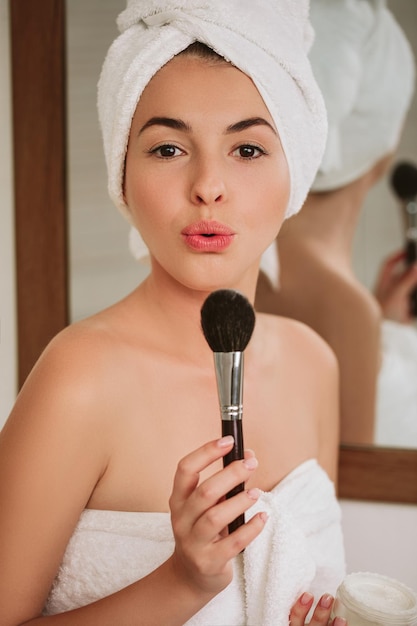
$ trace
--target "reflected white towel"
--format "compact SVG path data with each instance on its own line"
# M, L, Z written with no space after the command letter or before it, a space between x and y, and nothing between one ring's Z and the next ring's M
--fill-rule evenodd
M417 329L415 325L407 325L388 320L384 320L382 324L382 363L378 378L375 438L376 445L417 448Z
M328 112L329 130L325 154L313 187L317 191L330 190L351 182L369 170L377 161L391 152L397 147L405 116L410 104L414 89L414 61L411 48L403 32L386 5L385 0L311 0L311 19L316 35L309 57L316 77L322 91Z

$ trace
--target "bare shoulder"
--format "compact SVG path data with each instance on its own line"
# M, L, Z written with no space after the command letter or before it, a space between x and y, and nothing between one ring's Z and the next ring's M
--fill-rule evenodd
M296 431L294 450L303 450L306 456L314 456L334 481L336 475L339 421L339 370L337 360L333 351L325 341L313 330L305 324L295 320L268 314L258 314L257 319L258 331L260 335L260 343L265 371L261 374L266 378L270 376L271 383L277 390L279 403L286 406L292 417L291 422Z
M358 363L359 354L366 360L375 361L375 355L379 354L380 334L382 316L379 304L369 291L357 281L345 281L342 285L340 281L335 281L322 305L321 315L317 325L317 329L333 348L339 359L344 359L344 355L351 355L353 365Z
M330 414L334 417L334 408L337 401L339 386L339 371L338 362L332 348L313 330L302 322L282 317L262 313L258 318L258 331L261 336L260 344L264 366L269 372L273 372L277 380L286 381L285 386L293 394L298 394L303 388L303 395L309 406L308 411L313 418L322 419L325 414ZM330 410L326 410L328 406L332 406Z
M102 422L110 407L109 403L116 400L116 393L119 379L123 381L121 362L127 349L122 339L104 317L99 315L84 321L78 322L64 329L53 338L42 353L20 391L13 413L19 413L20 419L24 419L60 422L67 422L72 424L97 426L97 421Z
M314 321L314 328L321 329L334 328L340 331L341 324L349 322L348 326L344 328L345 332L352 328L352 322L357 322L368 329L376 328L381 320L381 309L376 299L372 294L355 276L341 272L336 268L326 264L317 275L314 280L314 297L310 300L309 305L312 309L310 316ZM297 295L302 298L302 291Z
M33 371L48 369L50 374L63 377L74 377L72 379L83 378L84 384L100 380L100 376L113 371L116 366L115 362L120 356L123 351L128 349L129 343L123 322L123 307L118 308L118 304L90 317L70 325L64 329L53 338L44 351Z
M278 354L283 354L286 362L302 370L310 370L313 364L314 369L337 370L336 358L332 350L317 332L302 322L292 319L275 315L258 313L257 320L262 343L266 349L265 354L267 359L276 360Z
M333 276L331 275L328 286L329 288L327 301L333 303L332 308L337 310L349 316L352 313L359 314L366 319L376 322L381 321L381 309L376 299L367 288L362 285L358 280L343 279L339 275Z

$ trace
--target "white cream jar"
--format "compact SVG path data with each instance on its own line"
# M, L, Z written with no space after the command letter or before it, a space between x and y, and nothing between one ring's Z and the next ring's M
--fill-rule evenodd
M350 626L417 626L417 595L404 584L396 580L382 575L365 572L359 572L348 575L339 587L337 591L331 617L344 617Z

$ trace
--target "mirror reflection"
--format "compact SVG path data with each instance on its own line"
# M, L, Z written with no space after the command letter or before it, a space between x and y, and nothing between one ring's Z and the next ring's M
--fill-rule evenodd
M124 8L125 0L91 0L87 3L73 0L67 6L69 158L70 293L71 321L75 321L121 298L135 287L138 281L146 276L148 268L132 258L127 245L129 227L115 210L107 195L105 166L102 154L101 139L97 122L95 81L98 77L104 52L116 33L114 15ZM347 203L344 210L339 193L336 209L327 208L319 215L319 209L314 206L314 221L323 237L332 222L351 238L342 240L353 250L349 260L357 289L370 304L370 311L376 318L379 314L374 299L378 279L387 259L405 247L404 203L399 201L390 183L390 175L395 164L405 160L417 164L416 143L417 98L413 98L394 157L380 160L367 180L367 187L356 210L349 213ZM382 359L378 350L378 361L368 366L370 333L365 326L360 327L366 339L347 343L347 350L352 352L357 365L352 371L352 380L356 388L367 379L368 369L375 370L369 374L386 391L378 396L371 383L364 385L367 392L361 398L355 393L352 402L353 417L342 431L342 441L350 443L375 443L383 445L417 448L415 431L417 419L410 418L417 409L414 386L409 396L402 393L405 377L416 380L417 357L410 353L411 342L406 335L415 332L415 323L409 323L405 332L401 329L402 344L407 350L408 366L404 358ZM411 44L415 48L417 8L413 0L398 0L389 4ZM334 284L315 281L314 285L330 295L329 319L337 322L336 329L343 322L345 329L358 320L350 306L341 306L345 319L331 309L343 304L343 296L334 291ZM394 90L394 83L387 84L386 72L379 72L372 75L381 89ZM391 320L383 323L385 343L392 338L399 324ZM384 414L385 426L382 435L373 421L375 398L380 415ZM284 255L286 243L295 241L289 229L281 235L280 251ZM295 246L288 246L296 266L297 256ZM303 209L299 216L301 229L307 212ZM398 101L405 97L401 89L395 96ZM281 282L284 278L283 261L281 257ZM315 193L318 198L329 194L323 191ZM287 223L295 230L295 219ZM332 53L331 64L336 64L336 57ZM380 346L380 337L372 340ZM383 396L383 410L378 405ZM100 10L100 22L95 18ZM387 379L391 385L382 384ZM347 195L342 201L348 203Z
M302 211L283 225L275 245L264 258L264 273L259 282L257 303L258 309L294 318L313 328L333 349L340 367L341 440L350 443L417 446L417 331L412 327L416 316L411 312L410 297L417 284L415 263L407 267L405 255L405 232L401 232L401 246L380 262L375 287L364 288L353 268L353 244L359 216L365 209L364 204L377 184L388 178L395 159L414 91L414 59L407 37L390 12L383 8L373 13L367 3L351 3L341 7L318 1L311 4L311 18L317 35L309 57L328 108L329 129L325 155ZM411 166L398 177L402 188L412 186L413 170ZM413 206L417 189L400 190L409 206ZM387 193L392 213L397 203L391 192ZM366 238L366 245L372 245L372 232ZM399 210L397 216L399 227L403 225Z

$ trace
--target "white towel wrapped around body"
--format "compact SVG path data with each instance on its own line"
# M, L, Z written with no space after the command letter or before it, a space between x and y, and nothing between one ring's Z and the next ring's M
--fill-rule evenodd
M264 510L269 513L269 519L262 533L234 563L234 578L231 584L187 622L188 626L288 626L289 609L302 592L310 590L317 598L324 592L334 593L345 574L345 568L340 509L336 499L333 484L315 460L308 460L297 467L269 493L263 493L251 511ZM45 609L45 614L53 614L83 606L123 588L152 571L170 556L173 550L174 542L168 513L143 513L112 511L85 510L70 541Z
M321 161L326 138L327 122L323 100L312 73L307 54L313 39L313 33L308 18L308 0L202 0L129 0L126 10L119 15L118 24L121 34L110 47L103 66L98 87L98 107L108 174L108 186L110 198L130 222L130 214L123 197L124 162L132 118L142 92L154 74L174 56L196 41L206 44L250 77L258 89L276 125L288 164L291 182L290 194L286 216L296 213L301 207ZM138 247L136 256L141 256L146 251L133 236L133 248Z

